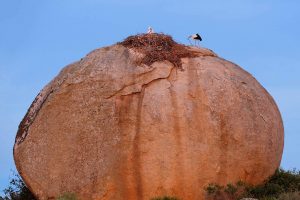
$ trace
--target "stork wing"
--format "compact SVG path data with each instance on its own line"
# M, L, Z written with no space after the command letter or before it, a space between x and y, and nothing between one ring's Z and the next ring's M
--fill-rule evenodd
M197 37L195 38L201 41L202 41L202 40L201 36L197 33L196 35Z

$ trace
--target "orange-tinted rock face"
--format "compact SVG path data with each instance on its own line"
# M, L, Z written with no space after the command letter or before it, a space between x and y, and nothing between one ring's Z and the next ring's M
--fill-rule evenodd
M220 58L208 50L202 49L190 49L199 53L199 57L183 59L183 70L178 70L168 61L155 63L151 66L137 66L134 61L142 55L119 45L95 50L82 60L64 68L60 74L42 90L20 126L14 149L14 156L17 168L24 180L39 199L52 199L66 192L75 192L82 200L148 200L152 197L170 195L186 200L203 199L203 188L210 183L226 184L236 182L240 180L255 184L260 183L275 171L280 163L283 146L283 127L280 114L272 98L267 92L252 76L236 65Z

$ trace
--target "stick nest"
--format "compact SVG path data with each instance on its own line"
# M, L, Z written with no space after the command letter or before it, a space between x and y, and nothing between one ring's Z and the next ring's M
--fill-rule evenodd
M167 60L171 62L176 67L182 69L182 65L181 58L190 57L196 57L197 55L193 52L187 49L185 45L176 43L171 36L163 34L153 33L151 34L140 34L132 36L127 37L123 42L117 43L129 48L131 48L145 55L144 57L137 61L139 65L140 64L145 64L150 66L153 63L157 61L162 61Z

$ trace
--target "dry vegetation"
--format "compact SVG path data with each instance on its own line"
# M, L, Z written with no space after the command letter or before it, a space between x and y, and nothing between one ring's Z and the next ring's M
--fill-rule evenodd
M150 65L157 61L161 61L168 60L178 68L182 69L181 58L190 57L196 57L197 55L193 52L189 50L185 45L176 43L171 36L163 34L154 33L152 34L140 34L132 36L127 37L123 42L117 43L129 48L131 48L145 55L142 59L138 61L139 64L143 64Z

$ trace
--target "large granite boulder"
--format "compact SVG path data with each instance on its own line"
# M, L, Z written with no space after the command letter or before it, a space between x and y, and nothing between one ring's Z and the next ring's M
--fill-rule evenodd
M210 183L225 184L241 180L250 184L258 184L274 173L280 164L283 147L283 127L281 117L275 102L265 89L248 73L238 66L219 57L209 50L202 48L183 47L195 56L181 58L181 68L166 60L161 60L148 65L136 61L144 57L141 51L120 44L95 50L81 60L66 67L37 96L20 125L14 148L14 156L17 169L28 186L40 200L53 199L65 193L74 193L82 200L148 200L153 197L167 195L186 200L204 199L204 187Z

